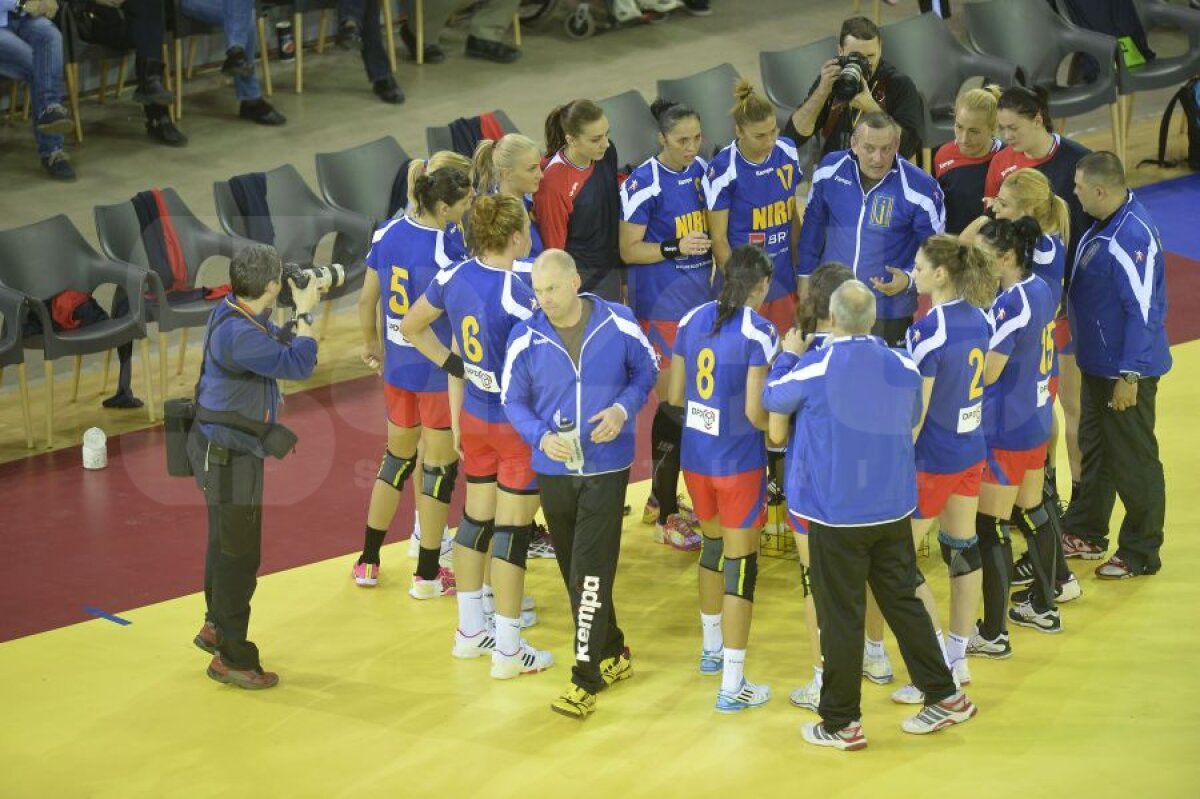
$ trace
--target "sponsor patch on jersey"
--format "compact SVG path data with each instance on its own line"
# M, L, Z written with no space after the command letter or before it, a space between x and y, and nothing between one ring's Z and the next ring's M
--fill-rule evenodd
M712 436L717 436L720 432L720 410L691 400L687 402L686 426L690 428Z
M400 346L413 346L400 332L401 319L388 316L386 319L386 334L388 342Z
M957 430L958 435L973 432L980 427L982 419L982 402L975 405L960 409Z
M495 374L469 363L464 363L464 373L466 378L478 388L486 392L493 393L500 393L500 389L498 381Z
M1046 378L1038 382L1037 387L1037 407L1044 407L1051 399L1049 383L1051 378Z
M748 242L749 244L761 247L765 247L767 242L767 237L765 232L749 232Z

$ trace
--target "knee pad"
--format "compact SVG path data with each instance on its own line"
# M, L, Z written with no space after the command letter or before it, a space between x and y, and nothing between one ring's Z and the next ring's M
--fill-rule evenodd
M458 465L457 461L445 466L434 466L422 465L422 493L444 504L450 504L458 472Z
M472 519L464 513L463 517L456 531L454 542L466 548L483 553L488 552L494 531L494 520L489 520L481 522Z
M800 565L802 596L806 598L811 595L811 589L808 568L801 564Z
M940 531L938 537L943 559L949 568L949 576L952 578L964 576L980 569L982 564L978 535L968 539L956 539Z
M1050 523L1050 514L1044 502L1030 509L1013 506L1012 517L1013 522L1020 531L1027 535L1040 529Z
M980 513L976 513L976 537L979 547L986 552L1000 545L999 521L996 517Z
M521 569L525 568L531 537L531 525L506 525L496 526L492 541L491 552L493 557L503 560Z
M743 558L724 558L725 594L735 596L753 602L757 575L757 553L753 553Z
M701 567L714 572L721 572L723 568L722 560L723 556L723 538L711 538L707 536L702 536L702 548L699 562Z
M401 490L404 484L415 468L415 458L407 459L395 456L389 451L385 451L377 476L377 479L387 484L397 491Z

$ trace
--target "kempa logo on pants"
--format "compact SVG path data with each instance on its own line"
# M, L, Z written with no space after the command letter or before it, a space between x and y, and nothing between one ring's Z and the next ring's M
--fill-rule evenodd
M576 653L576 660L583 662L591 662L587 649L596 610L602 606L599 600L600 578L593 576L585 576L583 580L583 589L577 614Z

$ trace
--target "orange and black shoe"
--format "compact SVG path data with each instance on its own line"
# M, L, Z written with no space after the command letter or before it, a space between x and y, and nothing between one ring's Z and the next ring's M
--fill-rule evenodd
M271 688L278 684L279 678L276 673L265 671L260 668L242 669L236 669L226 665L218 655L214 657L207 669L207 676L218 682L249 690L259 690Z
M206 621L193 640L194 645L204 651L212 655L217 655L219 650L220 642L220 636L214 624Z

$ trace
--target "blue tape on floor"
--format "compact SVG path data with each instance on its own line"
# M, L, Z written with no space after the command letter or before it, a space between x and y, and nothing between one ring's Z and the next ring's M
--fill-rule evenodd
M132 625L132 621L103 611L93 607L84 607L85 612L96 617L107 620L122 626Z

